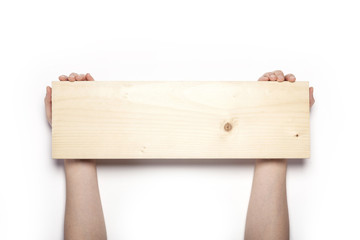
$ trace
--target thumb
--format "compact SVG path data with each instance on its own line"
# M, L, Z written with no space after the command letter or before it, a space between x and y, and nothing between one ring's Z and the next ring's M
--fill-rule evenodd
M51 126L52 122L52 101L51 99L52 91L51 87L47 86L46 89L46 95L44 100L45 104L46 116L48 121Z
M311 87L309 89L309 103L311 108L312 106L315 102L314 96L313 95L314 89L315 88Z

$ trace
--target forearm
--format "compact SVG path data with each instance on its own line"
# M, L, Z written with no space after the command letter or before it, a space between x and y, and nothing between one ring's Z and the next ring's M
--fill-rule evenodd
M262 160L257 160L256 162L250 199L246 223L245 234L245 240L262 239L276 239L278 240L289 239L289 222L286 189L286 179L287 161L284 159L278 159L274 160L270 159L266 159Z
M66 198L65 219L64 228L66 240L70 240L75 239L79 240L84 239L106 239L106 231L105 224L101 202L98 185L95 160L65 160L64 162L66 178Z

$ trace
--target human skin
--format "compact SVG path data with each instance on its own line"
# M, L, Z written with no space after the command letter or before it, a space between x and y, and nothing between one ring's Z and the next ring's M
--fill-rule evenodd
M84 239L89 240L102 240L107 239L105 223L101 202L98 184L96 166L95 160L65 159L64 163L66 182L66 200L64 226L64 236L65 240L80 240ZM80 74L72 73L68 76L62 74L59 78L60 81L95 81L90 74ZM52 89L48 86L46 90L46 95L44 100L47 119L51 127L52 122L51 97Z
M246 222L245 235L245 240L254 240L258 239L269 240L275 239L278 240L289 239L289 222L286 189L286 179L287 159L258 159L256 162ZM66 201L64 231L66 240L75 239L106 239L106 228L101 203L98 185L95 160L77 160L65 159L64 163L66 179ZM269 72L260 77L258 81L284 81L295 82L297 78L292 74L284 75L282 71L277 70L273 72ZM68 76L64 75L59 76L59 81L95 81L90 74L80 74L72 73ZM47 86L47 92L44 100L47 118L50 125L52 124L51 99L51 88ZM310 109L315 101L313 95L313 87L309 89L310 102Z
M289 220L286 187L286 181L287 159L257 159L255 165L254 174L246 221L245 232L245 240L285 240L289 239L290 230L289 229ZM278 70L277 71L269 72L260 77L258 81L276 81L281 82L285 81L294 82L296 81L295 75L291 74L284 75L282 71ZM313 94L314 89L310 86L309 91L309 107L311 108L315 101Z

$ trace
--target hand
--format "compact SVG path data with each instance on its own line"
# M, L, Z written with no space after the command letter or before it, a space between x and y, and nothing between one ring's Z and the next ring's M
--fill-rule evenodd
M296 81L296 77L292 74L288 74L284 76L284 74L281 70L277 70L275 71L266 73L257 80L260 81L276 81L281 82L285 81L294 82ZM312 88L314 87L310 87L309 90L309 101L310 109L315 102L315 100L313 94L314 89Z
M62 81L68 81L72 82L77 81L94 81L93 77L88 73L86 74L82 74L72 73L68 76L64 75L59 76L59 80ZM51 87L47 86L46 89L46 95L44 99L45 104L46 116L51 127L52 123L52 91Z

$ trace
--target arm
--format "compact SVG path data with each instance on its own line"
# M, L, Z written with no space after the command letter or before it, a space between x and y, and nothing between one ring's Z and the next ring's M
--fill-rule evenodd
M106 239L106 230L104 218L99 191L97 177L95 160L73 160L67 159L64 161L66 180L66 196L65 219L64 223L65 239L93 239L95 240Z
M77 160L65 159L64 164L66 180L66 203L65 212L64 233L65 239L70 240L74 239L78 240L83 239L94 239L98 240L102 239L106 239L106 230L97 179L96 164L95 160ZM60 81L92 81L94 80L89 73L85 75L73 73L68 76L63 75L59 77ZM46 114L49 124L51 125L52 116L51 107L51 88L47 86L47 91L45 99L45 104Z
M252 240L256 239L269 240L282 240L289 239L289 221L287 200L286 187L286 181L287 159L260 159L256 161L252 187L248 209L245 231L245 240ZM285 76L281 71L275 71L273 72L264 74L259 80L262 81L286 81L295 82L296 79L294 75L290 74ZM310 95L310 108L314 103L315 101L313 97L313 90L312 86L309 90Z

